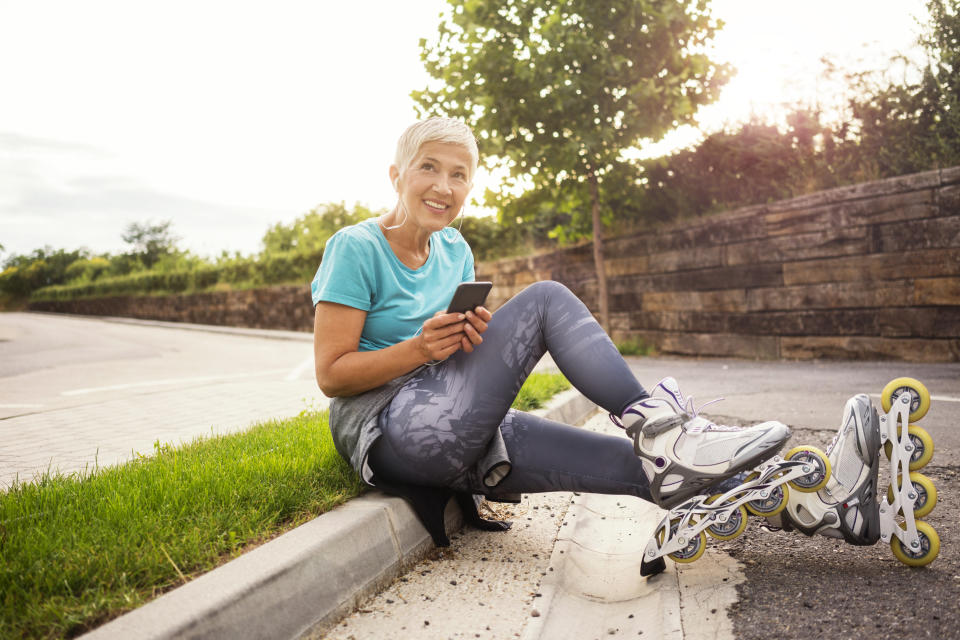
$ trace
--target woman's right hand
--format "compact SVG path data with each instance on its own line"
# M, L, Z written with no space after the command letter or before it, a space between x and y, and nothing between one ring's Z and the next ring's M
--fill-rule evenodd
M461 313L447 313L440 311L424 323L419 338L418 348L428 361L443 361L461 348L461 341L465 336L464 328L466 319L465 315Z

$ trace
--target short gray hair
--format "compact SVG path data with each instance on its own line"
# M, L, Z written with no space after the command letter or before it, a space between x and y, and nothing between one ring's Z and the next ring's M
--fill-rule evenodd
M456 119L436 117L432 117L415 123L407 128L398 140L395 158L395 165L402 175L423 145L430 142L457 144L466 148L472 159L471 174L471 179L476 171L479 161L479 154L476 140L471 130L463 121Z

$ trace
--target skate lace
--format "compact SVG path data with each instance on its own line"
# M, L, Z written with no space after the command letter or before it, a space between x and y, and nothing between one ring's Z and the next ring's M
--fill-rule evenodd
M698 416L706 406L725 400L721 397L708 401L698 407L695 406L693 396L688 396L683 411L689 415L693 424L684 428L690 433L697 433L706 431L729 432L742 430L742 427L718 424L705 418Z

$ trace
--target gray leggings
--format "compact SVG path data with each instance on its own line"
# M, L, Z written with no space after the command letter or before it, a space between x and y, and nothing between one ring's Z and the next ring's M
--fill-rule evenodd
M565 287L557 282L539 282L523 290L497 311L473 354L460 351L439 365L426 368L407 382L380 416L379 423L383 434L370 450L369 463L375 474L390 482L431 486L448 486L494 497L499 494L568 491L634 495L650 501L648 484L629 439L590 432L509 408L530 372L547 351L564 374L580 392L607 411L619 415L633 403L648 396L601 327L582 302ZM487 487L468 472L485 452L499 426L511 461L511 472L495 487Z

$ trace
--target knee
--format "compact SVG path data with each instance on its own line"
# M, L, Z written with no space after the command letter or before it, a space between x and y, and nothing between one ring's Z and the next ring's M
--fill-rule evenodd
M553 296L572 296L572 293L566 286L559 282L551 280L543 280L530 285L523 291L529 295L547 298Z

